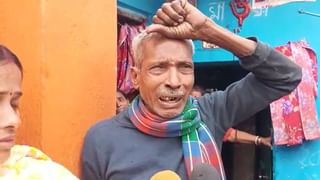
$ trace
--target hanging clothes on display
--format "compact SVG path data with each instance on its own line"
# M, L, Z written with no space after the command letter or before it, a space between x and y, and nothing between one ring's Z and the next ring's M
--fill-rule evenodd
M117 55L118 53L117 62L117 88L119 89L126 94L128 94L134 91L134 89L132 83L130 79L130 67L134 65L133 55L131 49L131 43L134 37L144 29L145 29L145 27L144 23L140 25L129 25L126 23L122 25L121 24L118 38Z
M317 72L317 61L315 53L305 41L290 42L286 45L275 48L302 67L302 81L292 93L270 104L271 114L274 132L274 145L292 145L301 144L305 140L312 140L320 138L320 131L316 108L317 84L318 77Z

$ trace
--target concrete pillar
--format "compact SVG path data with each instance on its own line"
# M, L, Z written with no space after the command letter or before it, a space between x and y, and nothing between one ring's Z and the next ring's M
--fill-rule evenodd
M96 0L12 0L8 1L0 0L1 7L0 20L0 43L5 45L15 52L22 62L24 67L23 89L24 93L21 104L22 124L19 132L18 143L31 145L40 148L53 159L65 166L79 176L79 156L84 134L90 126L99 120L114 115L115 109L116 65L116 1Z

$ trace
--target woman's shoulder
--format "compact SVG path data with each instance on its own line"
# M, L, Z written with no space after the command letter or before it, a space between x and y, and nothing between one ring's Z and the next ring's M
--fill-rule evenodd
M11 150L11 154L9 159L6 164L3 168L7 170L7 175L12 175L12 177L16 177L28 179L69 179L73 180L74 179L79 179L76 177L68 170L63 166L51 160L47 155L37 148L31 146L23 145L15 145Z
M24 145L15 145L11 150L11 154L10 158L13 158L17 160L27 157L33 159L47 161L51 161L51 159L43 152L37 148L32 146Z

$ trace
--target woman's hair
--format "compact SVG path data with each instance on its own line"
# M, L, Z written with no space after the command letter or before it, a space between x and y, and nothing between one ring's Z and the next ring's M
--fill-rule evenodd
M22 75L23 72L23 68L21 63L16 55L6 47L2 45L0 45L0 62L5 60L9 62L13 62L18 67L21 72Z
M192 91L196 91L199 92L203 95L205 92L205 90L199 85L194 85Z
M117 92L121 93L126 99L128 99L127 96L122 90L118 89L117 88Z

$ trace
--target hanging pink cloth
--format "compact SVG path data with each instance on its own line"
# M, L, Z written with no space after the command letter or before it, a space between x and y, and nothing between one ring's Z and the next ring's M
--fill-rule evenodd
M299 42L289 42L288 45L277 47L276 49L281 52L302 67L303 75L302 80L298 87L290 94L278 100L271 103L270 107L272 120L274 131L274 144L279 145L294 145L303 143L303 139L310 140L320 138L320 133L316 110L315 98L317 91L317 68L316 55L312 49L308 46L306 42L301 41Z
M288 140L289 138L288 134L290 133L287 133L286 128L287 127L282 114L283 110L284 99L280 98L272 103L271 105L270 103L270 109L272 120L273 128L274 134L273 132L274 138L274 144L277 145L283 145L288 144Z
M315 91L317 83L312 69L313 65L312 65L315 61L311 59L307 50L306 49L307 46L310 51L311 50L304 41L299 43L290 43L290 45L295 62L301 66L303 73L302 80L297 89L298 93L298 96L300 104L300 112L302 124L304 135L306 140L311 140L319 138L320 136L319 124L317 118L316 106L315 97Z
M134 91L133 85L130 79L130 67L134 65L133 55L131 49L131 44L134 37L145 28L144 22L142 25L131 25L125 24L121 25L118 38L118 46L117 53L118 51L117 66L117 88L119 89L126 94L128 94Z
M318 94L318 69L316 53L306 44L307 45L304 45L305 48L308 53L311 60L311 67L314 83L314 96L316 97Z
M281 131L274 131L275 136L274 143L278 145L283 144L291 145L298 144L302 143L304 137L302 127L300 116L299 105L297 94L297 90L294 90L292 93L271 104L272 109L272 116L275 122L277 118L277 125L281 127ZM286 46L283 46L275 48L291 59L293 58L292 51L291 53L290 47Z

